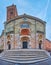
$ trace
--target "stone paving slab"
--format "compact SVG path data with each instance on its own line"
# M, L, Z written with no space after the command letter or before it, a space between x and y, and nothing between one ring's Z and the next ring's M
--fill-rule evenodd
M19 64L8 62L1 60L0 61L0 65L51 65L51 58L47 59L47 60L34 63L28 64Z

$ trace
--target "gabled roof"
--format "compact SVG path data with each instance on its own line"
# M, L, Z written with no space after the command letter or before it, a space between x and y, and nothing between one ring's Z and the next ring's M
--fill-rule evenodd
M28 18L39 21L40 22L44 24L46 23L46 22L36 17L30 15L24 14L22 15L16 16L16 17L12 19L7 22L7 21L4 23L8 23L17 19L24 18Z

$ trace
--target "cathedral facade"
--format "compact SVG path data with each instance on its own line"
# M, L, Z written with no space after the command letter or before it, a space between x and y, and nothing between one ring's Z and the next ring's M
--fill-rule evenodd
M46 34L45 29L46 31L45 27L46 29L46 22L36 17L25 14L21 15L18 15L17 10L15 5L10 5L12 6L8 6L7 9L7 19L5 23L4 24L4 49L9 49L7 50L14 49L31 49L29 48L34 49L44 49L45 39Z

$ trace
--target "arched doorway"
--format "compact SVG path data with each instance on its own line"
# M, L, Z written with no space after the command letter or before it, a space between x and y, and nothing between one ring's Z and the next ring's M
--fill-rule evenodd
M11 49L11 45L9 40L7 43L8 47L8 51L9 50Z
M23 49L27 49L28 48L29 38L27 37L22 37L21 39L22 43L22 47Z
M30 33L29 29L22 29L21 31L21 35L29 35Z
M39 43L39 49L42 49L42 40L40 40Z

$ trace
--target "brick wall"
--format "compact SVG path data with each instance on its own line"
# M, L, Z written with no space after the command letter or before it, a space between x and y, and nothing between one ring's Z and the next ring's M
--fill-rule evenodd
M45 41L45 48L47 51L51 51L51 40L50 42L47 38Z

